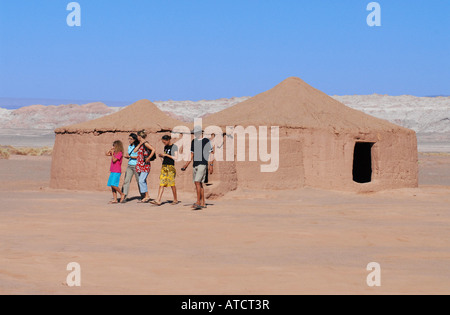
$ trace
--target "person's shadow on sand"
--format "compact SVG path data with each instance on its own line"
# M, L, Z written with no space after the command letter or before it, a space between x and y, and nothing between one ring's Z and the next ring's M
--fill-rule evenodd
M143 199L139 196L134 196L136 197L131 197L126 199L126 203L140 200Z
M196 208L192 208L193 211L197 211L204 210L207 208L198 207ZM184 207L191 207L194 205L191 203L187 204L185 204ZM206 203L206 207L212 206L216 205L214 204Z

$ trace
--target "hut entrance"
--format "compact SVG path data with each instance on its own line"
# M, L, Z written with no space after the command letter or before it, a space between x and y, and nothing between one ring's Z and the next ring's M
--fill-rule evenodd
M375 143L369 142L357 142L355 145L353 163L353 180L358 183L370 183L372 180L372 149Z

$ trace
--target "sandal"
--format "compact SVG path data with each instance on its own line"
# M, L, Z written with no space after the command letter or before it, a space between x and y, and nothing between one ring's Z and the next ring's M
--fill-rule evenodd
M172 206L177 205L181 203L182 202L178 201L176 202L172 202L171 204Z
M144 199L138 202L139 203L149 203L151 199Z
M150 201L151 204L157 206L161 206L162 204L163 203L159 203L153 200L154 201Z

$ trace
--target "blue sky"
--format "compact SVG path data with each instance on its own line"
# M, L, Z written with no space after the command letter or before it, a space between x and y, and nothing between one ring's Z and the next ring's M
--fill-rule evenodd
M81 27L70 28L66 23L68 0L0 0L0 97L17 98L42 98L88 100L133 101L144 98L155 100L194 100L253 95L269 89L288 77L297 76L328 94L378 94L450 95L450 0L379 0L382 10L382 27L370 27L366 24L368 0L163 0L135 0L131 1L81 0L77 1L81 6Z

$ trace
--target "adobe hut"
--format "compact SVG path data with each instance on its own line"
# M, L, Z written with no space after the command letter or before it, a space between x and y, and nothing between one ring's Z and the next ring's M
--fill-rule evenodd
M114 140L122 140L126 149L128 145L128 137L131 132L136 132L144 129L148 134L147 140L154 146L159 153L163 151L163 146L160 138L165 134L169 134L173 127L183 125L183 123L166 115L151 102L147 100L141 100L114 114L83 123L56 129L56 138L54 147L51 177L51 187L60 189L81 190L107 190L106 185L109 173L110 158L104 155L110 149ZM149 187L152 194L158 185L161 163L158 159L152 163L152 169L149 179ZM178 184L182 187L185 182L191 187L189 173L182 174L179 172ZM137 185L131 184L132 192L137 193ZM127 168L127 160L124 159L123 170Z
M299 78L289 78L274 88L237 105L205 118L202 126L216 125L224 129L228 126L269 126L279 126L280 133L279 138L280 151L278 171L273 173L262 173L260 169L261 162L220 162L228 164L227 177L233 176L236 182L235 188L272 189L294 189L308 186L317 188L361 192L418 186L418 163L417 140L415 132L350 108L307 84ZM221 182L221 173L215 176ZM247 138L246 149L249 143Z
M244 147L249 157L249 137L240 145L233 133L225 134L220 131L213 131L227 152L227 139L232 139L235 149L233 162L216 162L215 171L207 191L208 197L216 197L239 188L248 189L293 189L312 187L324 189L363 192L418 186L418 163L417 140L415 132L350 108L305 83L300 78L289 78L274 88L218 113L204 118L202 127L219 126L224 132L228 126L254 126L279 127L279 165L276 172L261 172L261 165L265 162L235 161L239 146ZM149 133L149 142L156 147L158 152L162 152L161 136L184 124L167 116L148 100L142 100L112 115L84 123L57 129L51 176L51 187L78 190L105 190L109 168L109 158L103 156L114 140L119 139L126 144L129 133L144 129ZM177 187L181 190L193 191L192 176L192 167L185 173L179 170L185 162L178 162ZM149 179L149 186L152 194L158 185L160 161L154 161Z

